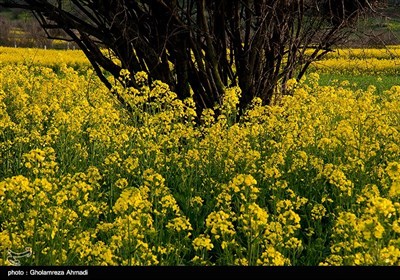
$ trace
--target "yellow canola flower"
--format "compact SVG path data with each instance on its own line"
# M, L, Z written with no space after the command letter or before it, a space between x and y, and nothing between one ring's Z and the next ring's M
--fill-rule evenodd
M194 196L196 197L192 197L190 200L190 205L194 207L197 207L195 206L199 207L203 205L204 200L199 196Z
M149 206L149 202L148 201L143 199L142 195L139 189L131 187L129 188L125 188L122 192L120 196L115 203L113 207L113 211L120 214L129 213L128 210L131 209L131 211L140 211L145 208Z
M399 180L400 178L400 163L396 162L389 162L385 170L389 177L393 180Z
M385 231L385 229L380 222L375 219L370 218L364 221L360 224L360 229L362 233L364 238L367 240L371 240L371 238L381 239L382 238Z
M223 211L224 210L218 210L220 211L215 211L209 214L206 219L206 226L210 231L216 239L224 238L227 237L232 236L236 233L235 232L234 226L232 222L232 218L230 214Z
M389 192L389 196L392 198L400 196L400 180L398 179L396 179L396 180L392 182L390 188Z
M188 218L184 217L177 217L175 218L174 218L167 223L166 228L172 229L179 233L180 232L185 231L189 231L193 230L193 229ZM187 236L190 236L191 234L192 233L188 232Z
M214 247L214 246L211 240L207 235L201 234L201 235L197 237L192 241L193 247L196 250L202 250L204 249L208 251L212 250Z
M263 231L268 225L268 220L269 216L266 210L262 208L256 203L252 203L247 205L242 205L240 210L241 214L238 219L238 220L242 222L243 231L248 235L253 235Z
M390 245L380 250L378 262L383 265L394 265L398 266L400 263L400 249L398 248L399 247L394 245Z
M326 215L327 211L325 207L321 204L315 204L312 209L311 212L311 216L313 220L320 220Z
M0 45L0 64L18 64L22 62L28 63L32 63L38 65L50 67L54 67L59 66L62 62L69 66L89 67L90 63L84 53L80 50L60 50L50 49L28 48L21 48L1 47Z
M261 265L266 266L266 265L271 266L282 266L290 264L290 261L286 258L278 251L272 246L267 246L257 261L257 265Z

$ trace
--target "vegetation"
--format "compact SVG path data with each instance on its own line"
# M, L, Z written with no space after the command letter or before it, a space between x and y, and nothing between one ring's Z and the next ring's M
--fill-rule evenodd
M363 0L283 1L69 1L3 0L0 5L31 11L48 37L76 42L81 50L52 50L0 48L0 265L185 265L190 266L249 265L301 266L400 265L400 84L398 80L399 46L376 49L334 49L335 44L355 38L351 28L366 12L385 2ZM398 27L391 21L390 30Z
M50 38L70 40L76 43L88 58L101 81L110 89L112 88L103 70L118 79L122 69L127 69L131 76L129 86L136 87L134 75L141 71L149 73L149 83L155 80L159 80L169 85L181 101L191 96L196 104L197 117L201 116L203 110L221 106L224 93L227 88L237 86L241 88L242 93L239 99L240 116L256 96L260 98L264 106L269 104L277 92L286 92L286 82L292 78L301 79L310 64L322 57L334 47L346 40L353 32L358 19L382 6L383 2L375 0L330 0L316 1L312 0L212 1L199 0L161 1L128 1L124 0L102 1L70 1L2 0L0 6L8 8L16 8L31 11ZM129 111L133 110L122 96L114 92L117 99ZM314 51L306 54L311 47Z
M289 80L287 85L292 94L276 99L274 104L264 105L257 97L238 123L236 118L241 90L237 87L226 88L218 117L212 108L203 111L201 124L196 123L195 103L191 97L182 100L164 83L158 81L148 84L147 72L139 72L134 75L138 89L116 83L113 89L126 98L133 109L130 116L90 69L82 74L60 62L57 72L47 66L22 61L18 63L2 63L0 70L0 265L10 265L9 250L19 253L30 247L34 254L17 260L26 265L336 265L400 265L400 86L388 84L383 67L379 73L386 88L372 85L364 89L354 87L351 81L321 84L317 73L309 73L301 81ZM123 71L121 76L129 83L130 73ZM335 66L341 70L343 60Z

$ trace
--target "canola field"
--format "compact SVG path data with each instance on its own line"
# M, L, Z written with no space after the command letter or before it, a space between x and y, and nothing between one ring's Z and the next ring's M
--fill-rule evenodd
M336 52L314 66L302 81L288 83L294 95L282 97L275 105L264 106L256 99L241 121L235 124L240 88L227 88L219 117L210 108L203 113L201 125L196 125L194 103L190 98L181 102L165 83L157 81L149 85L144 72L137 73L135 77L141 89L115 88L128 98L135 111L130 116L122 109L96 77L81 54L58 51L57 57L44 50L23 50L0 48L0 265L208 265L258 265L291 266L316 265L333 266L356 265L400 265L400 84L388 83L386 77L398 75L400 67L399 55L385 56L387 50L351 51L360 55L346 55L346 51ZM384 83L384 87L373 84L360 89L351 81L321 82L321 77L329 74L350 77L364 74L379 75L377 82Z

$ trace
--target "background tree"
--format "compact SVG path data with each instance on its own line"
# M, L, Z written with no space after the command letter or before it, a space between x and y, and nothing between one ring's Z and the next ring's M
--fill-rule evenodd
M353 33L351 28L360 16L372 11L379 1L369 0L224 0L217 1L201 0L57 0L50 1L36 0L0 0L0 6L30 10L47 33L49 38L53 38L51 30L62 30L67 36L60 39L75 41L86 55L100 78L108 88L112 88L104 70L117 78L122 68L128 69L132 75L139 71L147 71L151 80L157 79L169 84L182 100L190 95L192 90L199 115L204 108L210 108L220 101L225 87L237 85L242 89L240 108L244 110L254 97L260 97L265 105L269 103L276 92L285 92L285 85L287 80L294 77L300 79L305 73L311 62L317 60L349 37ZM121 96L114 92L121 103L129 110L129 106Z

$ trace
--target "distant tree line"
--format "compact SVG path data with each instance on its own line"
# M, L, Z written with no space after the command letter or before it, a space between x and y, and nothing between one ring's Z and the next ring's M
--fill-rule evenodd
M400 6L400 0L388 0L388 5L393 6Z
M39 48L48 48L71 49L78 48L74 42L56 41L48 37L46 33L30 11L18 9L7 9L5 10L0 10L0 46ZM56 31L52 31L53 35L55 35Z

